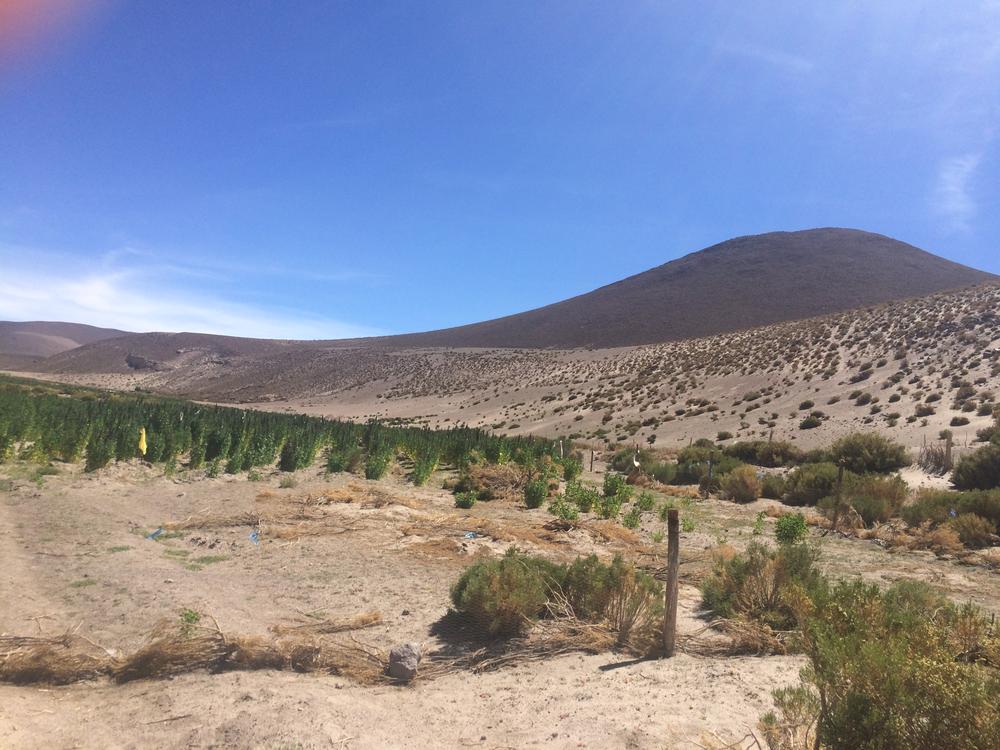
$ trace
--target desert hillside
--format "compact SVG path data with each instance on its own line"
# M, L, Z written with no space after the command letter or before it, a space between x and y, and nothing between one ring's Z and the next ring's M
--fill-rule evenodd
M1000 387L1000 285L982 286L859 310L710 337L648 346L593 350L472 349L291 346L273 343L265 353L197 349L189 335L171 353L168 336L163 339L164 358L153 367L112 374L90 373L77 363L89 346L49 359L46 377L127 389L140 388L212 401L240 403L355 419L390 418L439 427L463 423L505 432L571 435L598 445L623 441L670 445L729 433L735 439L772 435L808 445L823 445L842 433L859 428L884 430L914 448L949 426L961 442L974 440L976 430L989 424L989 407ZM103 344L121 346L125 338Z
M88 344L122 335L124 331L97 327L76 323L31 321L27 322L0 321L0 366L11 368L24 367L48 357Z

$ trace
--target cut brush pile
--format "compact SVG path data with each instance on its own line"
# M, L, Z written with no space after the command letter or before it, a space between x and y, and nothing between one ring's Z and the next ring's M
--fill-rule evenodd
M362 684L392 681L386 674L387 658L380 650L362 643L350 636L330 637L381 623L379 613L365 613L354 617L299 626L279 626L273 629L274 637L250 635L227 635L216 624L210 627L191 623L163 623L152 632L144 645L129 655L118 657L84 638L72 634L56 637L0 636L0 682L19 684L67 684L108 676L120 683L141 679L163 678L199 670L216 672L265 668L340 675Z

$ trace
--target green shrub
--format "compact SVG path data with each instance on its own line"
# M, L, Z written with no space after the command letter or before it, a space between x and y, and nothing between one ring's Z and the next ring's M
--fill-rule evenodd
M1000 739L1000 672L971 662L963 656L968 652L969 633L979 632L975 639L982 642L988 625L973 608L956 609L922 586L896 584L883 595L876 586L854 581L841 583L814 595L810 614L804 623L804 649L811 662L803 677L823 697L818 718L818 744L833 750L881 750L891 748L961 748L971 750L998 746Z
M728 431L719 431L717 434L717 441L721 442L729 440L733 438L733 434Z
M639 495L635 502L636 507L642 512L648 512L653 510L655 505L655 497L650 491L642 491Z
M384 449L370 452L366 457L364 466L365 478L371 480L377 480L383 478L387 472L393 459L391 451Z
M746 463L772 468L798 464L803 460L803 452L790 443L782 441L747 441L736 443L726 448L725 454Z
M451 598L454 608L482 632L491 637L511 636L522 632L536 619L543 615L552 589L561 586L565 572L561 567L542 559L528 556L511 547L502 558L477 562L465 571L451 590Z
M760 497L761 483L757 475L757 471L753 466L743 465L723 476L720 482L721 490L726 498L741 503L753 502Z
M628 495L625 490L631 490L631 488L623 487L623 490L612 496L604 496L600 498L596 507L596 511L601 518L614 520L618 518L622 507L628 499Z
M934 526L944 524L951 518L960 514L971 513L988 520L995 526L1000 527L1000 490L986 491L956 492L933 490L924 490L918 494L913 502L902 509L901 516L908 525L916 527L928 522Z
M882 474L894 472L910 464L910 459L905 448L890 439L876 433L855 433L838 439L831 448L832 463L844 465L847 470L857 474L877 473Z
M677 475L677 465L669 462L658 462L653 465L649 473L656 481L662 484L673 484Z
M423 486L430 478L437 467L440 457L436 451L430 450L420 451L416 457L411 475L411 479L416 486Z
M899 476L884 477L876 475L868 475L860 477L849 475L850 479L845 480L844 501L856 511L868 527L876 522L883 523L893 517L898 515L908 495L908 486ZM829 516L834 506L820 502L820 505Z
M566 485L565 495L568 500L576 505L581 512L590 512L600 502L601 496L599 492L593 487L577 482L571 482Z
M451 599L455 611L475 626L480 633L492 638L521 634L536 620L547 615L551 604L558 607L564 602L569 604L575 616L584 621L604 623L617 633L619 645L626 643L636 628L648 629L655 625L662 610L662 588L656 581L616 555L610 565L602 563L594 555L576 560L568 566L555 564L510 548L502 558L477 562L465 571L451 590Z
M950 421L950 427L958 427L967 426L970 422L969 418L962 416L954 416Z
M533 509L540 508L548 494L548 485L545 479L536 479L527 483L524 488L524 498L525 504L528 508Z
M640 525L642 512L637 505L634 505L624 516L622 520L622 525L630 529L637 529Z
M996 488L1000 488L1000 445L992 443L960 458L954 469L951 479L955 487L961 490L984 490Z
M806 538L808 534L808 528L804 516L800 513L782 515L777 519L775 527L775 536L778 542L783 545L794 545Z
M573 482L580 476L583 470L583 464L582 460L572 457L567 457L562 463L564 479L568 482Z
M838 467L831 463L821 463L817 464L805 464L793 471L786 480L785 502L798 506L815 505L823 498L835 493L838 476Z
M467 509L471 509L475 504L477 500L477 493L470 491L456 493L454 503L456 508Z
M576 521L579 517L579 510L577 506L564 495L557 495L550 503L548 507L549 512L564 521Z
M620 474L608 473L604 475L603 486L603 494L607 497L615 496L621 491L628 488L626 477Z

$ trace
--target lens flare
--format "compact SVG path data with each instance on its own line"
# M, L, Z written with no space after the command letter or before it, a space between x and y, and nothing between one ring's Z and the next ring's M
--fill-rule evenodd
M89 18L101 3L97 0L0 0L0 70L7 69L15 65L36 59L40 56L57 49Z

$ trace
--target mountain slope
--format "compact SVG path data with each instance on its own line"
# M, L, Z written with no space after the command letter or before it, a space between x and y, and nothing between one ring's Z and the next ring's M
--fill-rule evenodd
M627 346L700 337L827 314L997 280L995 276L954 263L892 238L859 230L828 228L791 232L779 232L735 238L580 296L523 313L471 325L424 333L392 337L394 345L413 346L562 348Z
M124 331L97 327L75 323L34 321L22 322L0 321L0 366L7 367L23 366L77 347L118 336L125 335Z
M536 349L608 348L692 339L825 315L1000 280L995 276L960 265L884 236L850 229L818 229L735 238L586 294L531 311L462 327L390 337L333 341L281 341L186 333L129 334L59 353L38 366L39 371L66 373L106 372L111 373L172 369L191 370L239 361L244 385L253 380L254 367L261 381L273 373L315 362L316 351L328 352L327 366L340 369L343 358L334 352L379 352L420 348L513 348Z

